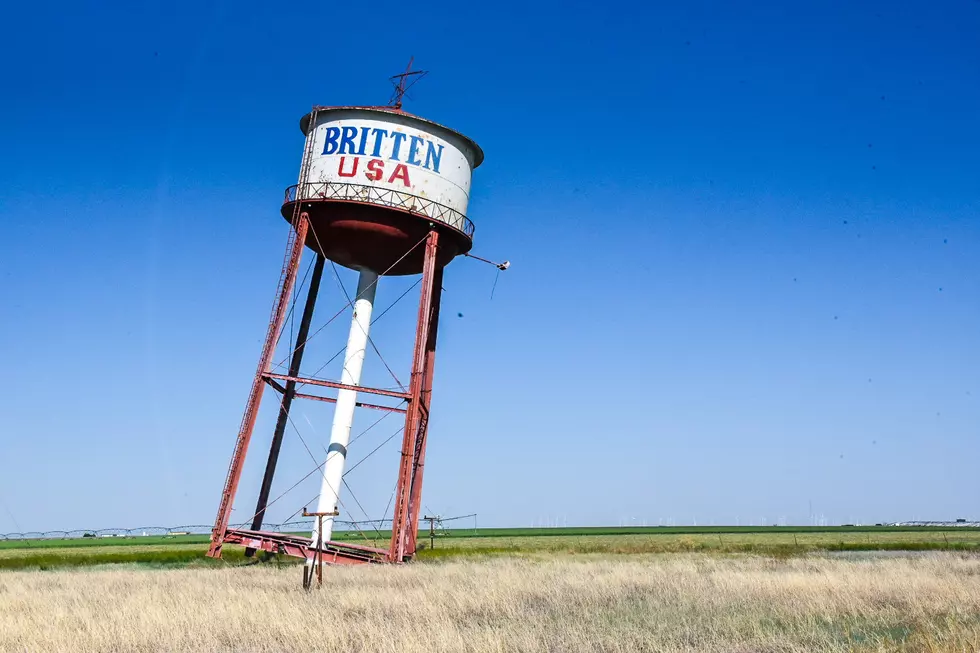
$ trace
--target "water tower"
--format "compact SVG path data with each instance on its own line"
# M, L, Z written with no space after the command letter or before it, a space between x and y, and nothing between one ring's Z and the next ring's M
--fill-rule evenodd
M331 563L402 562L415 554L444 265L472 248L474 225L466 216L472 172L484 159L479 145L459 132L401 110L401 100L412 72L398 76L393 102L386 106L316 106L299 121L306 140L297 184L287 189L281 211L291 227L275 303L221 497L208 555L219 558L224 544L244 545L248 551L261 550ZM392 517L392 534L388 549L331 541L356 406L404 414L404 428ZM317 518L311 538L261 530L292 401L298 397L336 404L326 459L320 468L321 490L314 514ZM422 275L410 384L402 392L359 385L377 285L384 275ZM302 376L299 370L326 259L357 271L359 275L341 379L337 382ZM230 527L230 516L265 388L272 387L281 397L278 418L254 515L241 527ZM287 374L273 373L272 362L296 282L300 259L306 247L317 256L300 325ZM382 403L359 402L360 394L376 395ZM335 391L333 398L322 393Z

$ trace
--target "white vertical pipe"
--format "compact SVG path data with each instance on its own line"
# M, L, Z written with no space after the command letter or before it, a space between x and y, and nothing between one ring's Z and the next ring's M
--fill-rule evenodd
M355 390L341 389L337 394L329 447L323 473L320 495L316 512L334 512L338 510L339 492L342 482L357 395ZM362 270L359 275L354 311L346 349L343 369L340 382L347 385L359 386L377 286L378 275L370 270ZM335 518L327 515L323 520L323 541L330 541ZM315 521L312 536L314 546L320 542L318 527Z

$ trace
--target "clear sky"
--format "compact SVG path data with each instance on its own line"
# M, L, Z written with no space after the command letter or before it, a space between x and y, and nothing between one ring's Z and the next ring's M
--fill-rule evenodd
M297 120L313 104L380 104L389 98L387 77L403 69L410 55L430 73L413 91L406 109L458 129L481 143L488 156L474 177L470 216L477 225L475 253L513 262L490 297L496 271L473 261L455 261L447 271L424 506L446 515L478 512L481 525L755 522L808 523L814 513L832 523L980 516L980 44L980 2L508 3L389 4L204 2L61 3L10 5L0 28L0 303L0 371L0 531L211 523L272 303L288 227L278 213L284 187L295 182L303 144ZM381 516L395 480L394 440L348 478L369 516ZM406 298L376 326L377 345L405 380L415 306ZM250 516L276 412L265 403L234 515ZM302 401L295 421L318 458L329 432L330 408ZM289 431L274 497L312 468L310 455ZM324 360L343 344L347 325L337 321L312 341L308 361ZM317 493L314 478L270 508L270 517L282 520ZM353 462L385 440L399 425L393 417L350 447ZM322 324L344 301L329 271L313 325ZM384 280L377 293L379 311L407 288L405 280ZM364 382L393 384L372 353ZM378 417L358 413L355 434ZM341 269L339 278L352 290L355 274Z

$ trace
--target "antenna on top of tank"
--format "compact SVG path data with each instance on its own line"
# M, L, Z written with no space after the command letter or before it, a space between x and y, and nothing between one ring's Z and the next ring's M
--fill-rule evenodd
M404 97L409 89L429 72L427 71L412 71L411 68L415 57L411 57L404 73L393 76L389 78L395 88L389 101L388 105L396 110L401 110Z

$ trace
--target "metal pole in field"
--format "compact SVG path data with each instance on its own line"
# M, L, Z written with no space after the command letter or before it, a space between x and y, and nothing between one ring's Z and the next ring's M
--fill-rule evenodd
M435 535L435 521L440 517L432 516L424 516L423 519L429 521L430 550L434 549Z
M340 492L357 396L356 390L342 389L338 391L326 461L323 473L317 513L337 513ZM351 386L359 385L363 366L378 278L376 273L367 269L360 271L351 326L347 343L341 383ZM312 545L318 547L331 538L335 515L331 515L321 524L317 523L312 534Z
M317 572L318 588L322 587L323 561L323 547L321 546L317 548ZM319 514L317 518L318 528L319 532L323 533L323 514Z
M323 556L324 551L323 547L317 546L313 552L312 557L307 558L307 563L304 567L303 576L303 587L307 590L311 589L315 572L318 588L322 586ZM323 520L324 516L334 517L338 514L335 512L326 513L320 512L308 512L304 506L302 514L306 517L312 516L316 517L316 528L319 532L323 532Z

